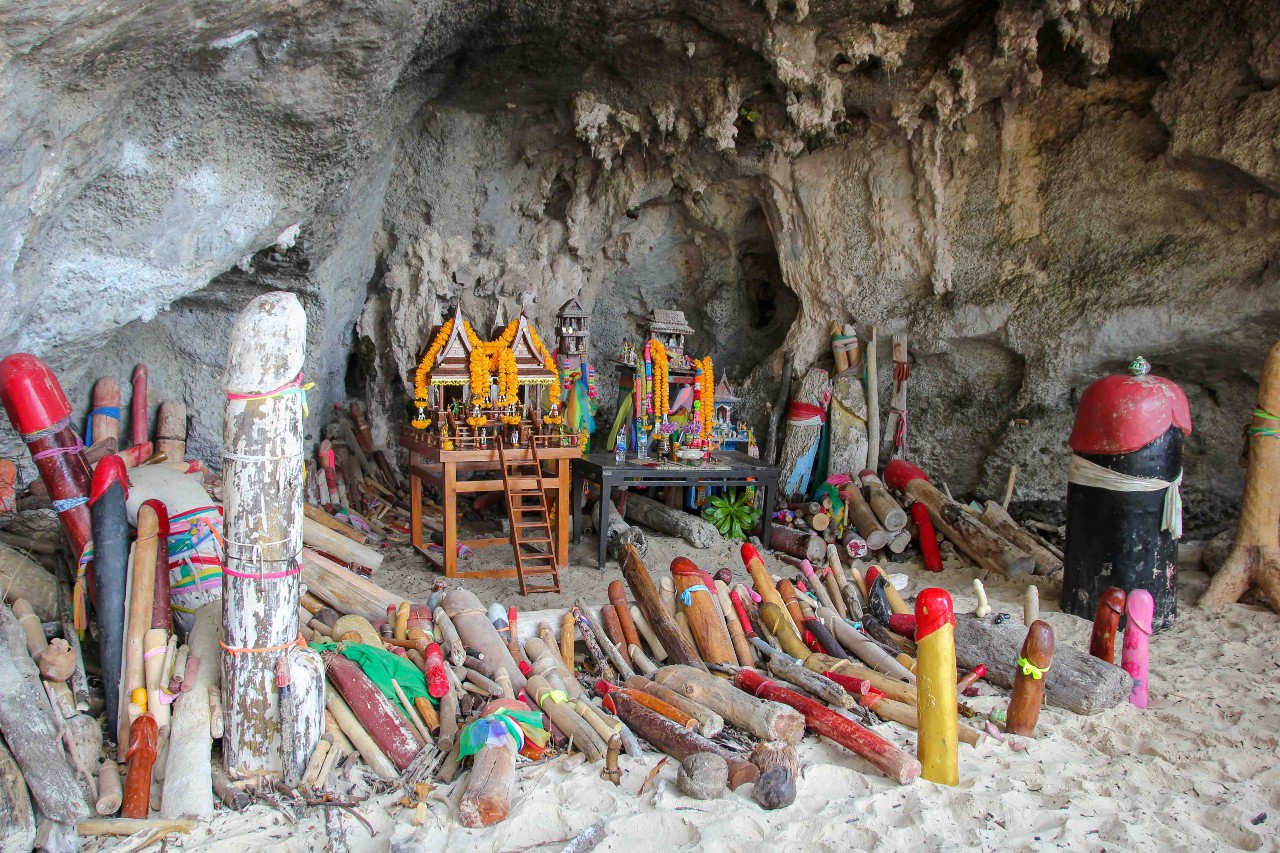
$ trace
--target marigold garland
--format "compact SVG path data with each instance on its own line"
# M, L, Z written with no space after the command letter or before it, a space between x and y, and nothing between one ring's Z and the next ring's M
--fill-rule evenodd
M700 362L695 362L699 367L701 385L700 392L702 405L700 437L705 440L710 438L712 430L714 410L714 367L712 358L709 354Z
M441 327L418 367L415 376L414 387L416 414L411 423L415 428L422 429L429 425L426 416L428 379L428 375L435 365L441 349L449 339L454 327L454 318L450 318Z
M665 346L654 338L650 343L653 364L654 402L654 408L655 420L659 422L667 417L669 410L669 358Z

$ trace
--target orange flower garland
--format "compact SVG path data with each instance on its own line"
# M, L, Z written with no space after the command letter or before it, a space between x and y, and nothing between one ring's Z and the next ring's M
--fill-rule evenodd
M547 402L550 407L558 407L562 401L560 383L558 379L559 373L555 361L541 340L534 326L531 324L527 327L536 350L543 360L544 368L550 371L557 376L557 380L548 385L548 393ZM560 424L563 420L562 415L544 416L542 421L553 424Z
M711 436L714 414L714 368L712 358L709 354L700 363L702 384L700 389L702 406L701 417L701 428L700 437L705 440Z
M411 422L416 429L425 429L428 425L425 410L427 406L427 375L434 366L440 351L451 335L454 324L454 319L450 318L441 327L423 359L420 363L415 374L414 390L417 413Z
M653 365L653 400L655 421L660 422L666 418L669 412L669 357L663 344L655 339L651 339L649 343Z

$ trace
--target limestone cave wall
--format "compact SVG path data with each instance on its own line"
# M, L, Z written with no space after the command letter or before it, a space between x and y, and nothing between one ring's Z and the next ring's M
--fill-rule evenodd
M192 414L192 450L216 463L220 441L220 373L229 321L251 294L279 287L300 293L309 314L313 433L332 403L353 394L370 400L383 436L400 417L406 381L435 321L458 303L479 327L528 311L543 329L571 295L589 307L606 414L612 408L610 358L652 307L683 307L697 332L689 345L737 382L758 425L788 350L800 368L830 365L826 330L833 319L880 331L886 384L888 335L906 331L914 353L910 423L912 455L956 492L998 493L1010 463L1021 466L1019 501L1059 501L1074 401L1089 381L1141 354L1188 391L1196 430L1186 445L1189 532L1211 532L1232 514L1242 478L1236 461L1264 350L1280 334L1279 211L1280 8L1268 0L1050 0L763 0L673 0L610 5L571 0L491 0L463 5L402 0L156 4L136 0L104 6L17 2L0 11L0 351L31 350L53 363L81 414L96 376L126 377L137 360L151 365L154 401L182 396ZM17 437L2 433L0 453L19 455Z

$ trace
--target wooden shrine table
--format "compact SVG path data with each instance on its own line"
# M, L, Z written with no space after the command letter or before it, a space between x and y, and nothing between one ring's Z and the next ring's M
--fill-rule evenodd
M703 487L754 486L763 490L764 507L772 509L777 491L779 470L741 452L722 450L713 453L705 465L695 467L669 461L652 459L643 461L629 454L624 464L617 464L612 453L594 453L572 460L573 517L575 541L581 537L584 482L595 482L601 486L598 525L600 536L598 567L603 569L606 561L607 538L604 534L607 525L606 508L613 490L634 487L667 486ZM772 512L766 511L761 518L761 541L768 543Z
M400 445L409 451L411 538L413 546L427 558L435 557L427 550L422 517L422 487L425 482L441 490L443 497L443 569L448 578L516 577L516 567L466 572L458 570L457 545L462 544L475 549L510 544L509 537L458 540L457 495L504 490L502 478L469 480L459 479L459 474L478 471L502 471L497 447L445 451L426 443L421 432L405 425L400 432ZM581 447L539 446L537 452L540 461L553 463L554 475L544 475L547 490L556 492L553 504L549 495L548 506L555 515L555 552L558 566L563 567L568 564L570 509L569 505L570 461L581 457ZM532 452L527 448L505 448L507 461L532 461Z

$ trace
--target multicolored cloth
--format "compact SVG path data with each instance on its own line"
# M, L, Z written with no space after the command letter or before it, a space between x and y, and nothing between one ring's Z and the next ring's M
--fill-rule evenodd
M223 511L220 506L211 505L195 508L170 517L170 533L167 546L169 565L171 602L175 621L185 632L193 628L195 612L204 604L221 599L224 556L222 544Z
M492 713L466 725L460 732L459 747L459 757L463 758L477 753L487 745L502 745L513 741L517 753L523 748L527 738L539 746L545 745L550 734L541 726L542 714L532 711L522 711L501 707Z

